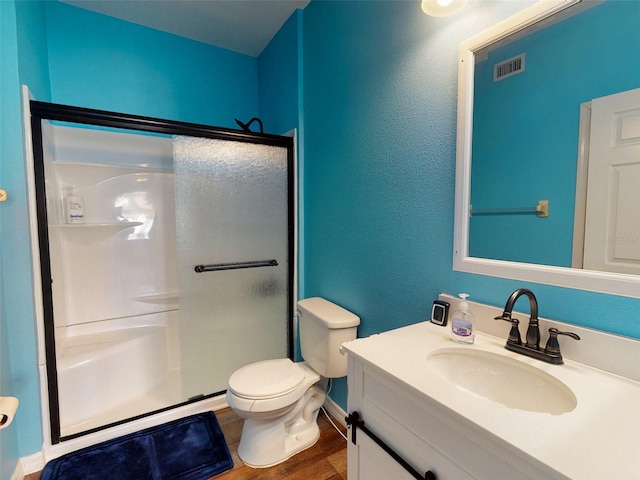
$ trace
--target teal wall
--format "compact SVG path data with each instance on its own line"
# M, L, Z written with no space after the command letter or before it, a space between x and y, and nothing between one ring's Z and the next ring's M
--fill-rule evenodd
M23 146L21 96L20 85L27 82L41 98L48 100L50 93L46 67L46 34L43 6L36 2L13 2L1 1L0 9L0 187L8 192L8 200L0 206L0 395L15 396L21 401L12 425L0 431L0 479L10 478L18 457L41 450L42 444L42 432L33 295L33 281L31 273L30 244Z
M21 395L21 415L11 427L0 432L2 479L15 467L15 457L31 455L41 449L36 348L30 292L28 235L22 225L7 237L7 233L26 218L18 84L24 80L33 81L42 96L50 83L50 101L233 127L233 118L263 117L267 131L280 132L299 126L302 218L301 297L324 296L361 316L360 337L427 319L432 301L441 292L468 291L476 301L502 306L510 292L524 283L451 271L452 259L457 73L457 50L459 42L533 3L533 0L506 1L472 2L457 16L433 19L421 13L419 2L397 1L358 2L315 1L288 22L260 59L250 58L48 1L42 15L33 10L16 19L14 1L0 1L2 29L2 95L0 161L1 187L18 192L17 203L0 206L2 270L0 296L0 360L10 368L0 372L1 393ZM541 285L529 285L540 298L541 315L640 338L639 300ZM345 381L336 381L331 396L346 409ZM28 29L19 36L30 45L15 53L20 28ZM17 66L24 54L30 65ZM48 65L41 66L44 48Z
M15 3L17 20L20 27L17 32L20 80L22 84L27 84L32 95L43 101L51 101L51 89L48 72L48 56L46 15L45 4L41 2L27 1L20 1Z
M640 303L638 299L584 291L492 277L454 272L454 286L451 292L470 292L474 301L503 307L509 295L516 289L522 287L531 289L537 297L540 316L611 333L640 339L640 319L638 314ZM517 309L527 312L529 307L525 300L520 300L517 305Z
M94 13L58 2L46 2L49 68L53 103L58 103L238 129L233 118L248 119L258 115L258 64L255 58Z
M360 337L428 319L433 299L441 292L456 292L458 288L452 269L452 260L458 43L526 6L526 2L483 2L481 6L471 4L459 14L448 18L430 18L421 12L419 2L388 1L368 2L313 1L304 11L305 232L304 296L321 296L337 303L361 316ZM334 382L333 399L346 409L346 382L342 379ZM510 291L492 298L493 303L505 301Z
M302 18L302 11L298 10L287 21L258 58L259 95L259 112L264 124L264 132L280 135L298 127L298 108L299 58L298 31ZM243 121L250 120L244 117Z
M640 16L640 2L610 1L491 52L487 61L475 65L475 78L473 167L471 204L476 208L512 208L536 205L537 200L546 199L550 202L550 216L542 220L533 215L474 216L470 221L470 256L570 267L571 262L580 104L602 96L640 87L640 62L628 61L628 46L640 44L640 31L637 21ZM525 71L517 75L497 82L493 81L493 65L525 52ZM508 232L508 238L496 237L496 232Z
M16 156L21 157L19 141L9 141L13 138L20 137L20 124L12 119L20 116L16 21L14 4L9 2L0 2L0 178L2 182L1 189L10 190L5 183L5 176L12 164L11 159ZM12 213L3 204L0 210L0 282L0 395L19 395L19 382L12 373L14 362L11 356L10 345L13 341L13 330L18 320L14 317L10 317L9 312L12 308L9 302L11 279L7 276L10 272L6 262L10 261L10 251L4 240L4 236L11 230ZM19 455L17 428L11 426L0 431L0 479L9 479Z

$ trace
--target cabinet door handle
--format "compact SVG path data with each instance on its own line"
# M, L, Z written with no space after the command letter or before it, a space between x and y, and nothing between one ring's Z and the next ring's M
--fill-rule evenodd
M415 469L405 460L381 439L365 426L365 422L361 420L358 412L354 411L346 417L346 424L352 428L351 440L353 444L356 444L356 432L358 428L370 438L417 480L437 480L435 473L430 470L423 475Z

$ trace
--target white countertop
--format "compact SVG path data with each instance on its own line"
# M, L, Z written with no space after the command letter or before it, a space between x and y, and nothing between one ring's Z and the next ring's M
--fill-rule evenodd
M446 408L455 412L472 427L488 431L512 449L523 452L543 465L568 478L577 480L600 479L632 480L640 478L640 382L632 380L565 359L565 365L552 365L504 349L505 339L477 332L474 345L460 345L450 341L450 328L424 322L345 343L343 347L346 351L401 381L418 393L429 397ZM427 354L441 348L477 349L501 354L540 369L561 381L573 391L577 398L577 406L573 411L559 415L516 410L462 389L438 375L433 368L427 366ZM639 358L629 358L629 362L637 362Z

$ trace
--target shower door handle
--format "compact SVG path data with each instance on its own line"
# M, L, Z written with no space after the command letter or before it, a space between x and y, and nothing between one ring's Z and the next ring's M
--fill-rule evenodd
M278 266L278 262L274 259L269 260L241 262L226 263L203 265L196 265L194 269L196 273L199 273L215 271L230 270L261 267Z

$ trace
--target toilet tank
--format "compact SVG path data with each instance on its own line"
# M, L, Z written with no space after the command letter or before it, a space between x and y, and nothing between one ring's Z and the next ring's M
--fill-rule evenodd
M359 317L343 308L320 297L315 297L298 301L299 319L299 333L301 345L301 351L304 361L319 374L326 378L338 378L347 375L347 356L340 353L340 347L345 342L355 339L360 321Z

